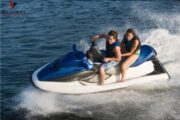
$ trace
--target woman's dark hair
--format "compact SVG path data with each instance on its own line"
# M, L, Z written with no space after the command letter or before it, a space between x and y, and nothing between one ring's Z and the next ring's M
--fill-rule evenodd
M128 33L134 34L132 35L135 35L135 33L134 29L130 28L126 31L126 35Z
M118 37L118 34L115 30L111 30L108 32L108 36L109 35L113 36L117 41Z

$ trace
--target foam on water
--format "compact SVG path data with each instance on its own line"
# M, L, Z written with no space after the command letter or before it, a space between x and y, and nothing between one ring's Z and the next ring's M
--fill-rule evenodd
M25 109L29 111L26 116L30 120L32 116L37 115L41 115L46 116L50 114L57 113L73 113L79 116L86 116L104 119L113 118L114 120L118 120L119 118L130 119L149 119L180 119L180 100L179 102L180 97L178 93L180 92L180 79L180 70L179 72L180 64L179 54L180 36L179 30L180 24L180 15L177 13L171 14L171 18L167 13L162 14L158 13L153 13L148 10L143 8L139 5L138 9L132 8L136 13L139 18L147 19L152 21L157 27L143 30L138 30L138 33L144 44L152 45L156 50L158 54L158 57L165 67L171 76L171 80L167 82L163 82L153 83L146 85L136 86L120 90L103 93L74 96L72 95L67 96L54 93L43 92L31 87L25 89L22 93L17 96L20 97L19 105L15 108L20 109ZM84 46L80 49L87 50L89 46L87 40L81 40L79 45ZM130 22L126 27L133 26ZM146 11L145 14L142 10ZM120 33L123 31L119 31ZM100 45L101 47L104 45Z
M77 96L64 96L59 94L43 92L41 91L35 90L31 87L24 91L20 95L20 103L17 108L23 108L28 110L29 112L26 117L30 119L35 115L44 115L44 116L55 113L73 113L82 116L98 117L99 114L103 114L99 110L106 112L106 110L113 110L109 116L117 118L123 116L116 116L116 112L113 112L114 109L119 109L116 111L125 111L130 107L135 108L140 110L144 109L147 111L140 115L136 118L144 118L143 114L147 114L148 118L158 119L166 117L167 113L179 119L178 112L174 108L177 103L176 95L172 92L166 92L180 86L179 78L180 76L179 70L180 65L178 56L179 52L178 49L179 45L179 41L180 35L171 34L168 30L162 29L154 29L156 30L151 30L143 34L144 36L149 35L143 44L148 44L152 45L156 49L158 53L158 57L163 63L165 67L170 74L171 80L167 82L150 83L152 84L131 87L124 90L121 90L105 93L94 94ZM151 91L160 91L166 91L161 93ZM123 105L127 102L127 106ZM134 110L135 114L138 111ZM109 108L104 107L108 105ZM148 105L150 108L146 108ZM96 110L92 110L93 107ZM163 99L163 102L160 100ZM112 104L112 106L109 105ZM116 104L116 106L113 105Z

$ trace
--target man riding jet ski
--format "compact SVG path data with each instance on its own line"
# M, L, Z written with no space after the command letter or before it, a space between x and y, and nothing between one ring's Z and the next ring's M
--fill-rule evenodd
M103 85L104 85L105 75L107 74L104 72L111 68L119 64L120 60L121 60L121 56L120 43L118 40L118 33L116 31L112 30L108 32L108 35L104 34L102 34L96 35L92 37L93 42L98 39L103 38L107 39L106 40L106 51L104 52L104 56L102 61L103 61L99 68L99 75L100 83L98 84Z

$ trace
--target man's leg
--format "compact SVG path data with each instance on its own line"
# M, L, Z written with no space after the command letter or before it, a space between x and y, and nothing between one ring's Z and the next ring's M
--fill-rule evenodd
M103 85L104 85L105 75L106 77L105 68L104 70L103 66L101 66L99 71L100 73L100 83L98 84Z
M119 64L119 62L118 62L110 61L112 62L104 63L102 64L99 70L100 76L100 85L103 85L105 80L106 74L106 72L104 71L108 70L113 67Z

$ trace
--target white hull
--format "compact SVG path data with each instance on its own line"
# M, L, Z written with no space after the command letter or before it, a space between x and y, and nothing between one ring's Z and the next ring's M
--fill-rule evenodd
M100 92L118 89L127 87L129 86L143 84L151 82L155 82L159 80L168 80L169 78L169 76L167 72L166 71L158 74L150 74L154 72L155 70L155 66L153 62L152 61L148 61L136 67L132 67L127 70L126 79L124 82L116 82L119 80L119 76L113 75L109 76L105 81L105 85L97 85L97 82L92 82L98 80L98 76L97 75L91 78L91 82L83 81L77 81L79 80L69 82L49 81L42 81L38 80L37 74L43 69L46 65L43 66L34 72L32 77L32 81L35 86L43 90L60 93L65 94L80 94ZM108 70L107 73L109 72Z

